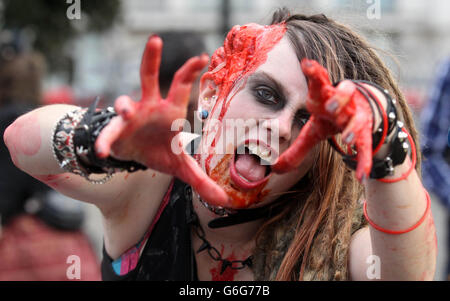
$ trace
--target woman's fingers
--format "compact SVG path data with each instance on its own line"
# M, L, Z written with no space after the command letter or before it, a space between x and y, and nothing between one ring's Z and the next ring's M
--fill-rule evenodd
M332 85L329 79L327 70L317 62L313 60L303 59L301 63L302 70L308 81L309 97L313 104L321 104L330 98L334 93L335 88Z
M308 79L310 83L314 85L314 87L323 87L328 85L332 85L329 79L327 70L316 61L307 59L303 59L301 62L302 71Z
M192 85L200 73L203 68L208 64L209 59L208 55L204 54L197 57L190 58L176 73L172 82L168 95L167 99L176 105L182 106L186 106L188 102L190 97L190 93Z
M289 171L299 166L308 153L316 144L320 142L323 138L321 134L321 127L320 122L319 124L313 115L309 120L302 129L299 135L287 150L283 152L272 167L272 170L277 173L284 173Z
M357 152L357 163L356 176L359 181L361 181L369 176L372 165L372 129L370 125L372 125L371 112L365 112L371 108L360 107L356 114L351 119L342 133L343 142L349 145L355 145Z
M360 112L351 117L351 118L346 127L343 131L342 134L343 142L349 145L351 145L355 144L356 139L360 137L362 135L362 131L366 128L368 123L366 122L370 121L370 118L361 112Z
M142 97L141 101L148 101L154 99L159 99L160 95L159 86L159 68L160 66L163 43L160 37L153 35L149 39L146 45L142 59L140 70L140 74L142 93Z
M116 113L120 115L124 120L128 120L132 119L135 115L136 111L136 104L129 96L125 95L118 97L115 102L114 106Z
M183 158L183 166L179 169L179 173L177 175L180 179L191 185L195 191L199 194L202 199L210 204L217 206L225 207L229 207L230 203L228 196L223 189L206 174L192 157L184 153L180 154Z
M357 162L356 176L358 180L362 183L369 177L372 166L372 133L371 129L366 127L360 132L356 142L357 156Z
M353 96L352 105L358 104L354 109L349 109L350 103L345 107L340 114L345 113L350 116L350 120L346 122L346 126L342 133L343 142L349 145L355 145L358 153L357 156L357 163L356 176L360 182L361 181L369 176L372 166L372 131L373 115L372 110L367 100L359 93L355 93Z
M111 151L111 147L121 134L126 125L126 123L121 116L115 116L110 122L100 133L95 143L95 147L96 155L100 158L105 158L109 156Z
M356 90L356 86L350 81L346 80L340 83L335 90L335 94L329 99L325 103L325 108L328 113L333 114L339 114L345 106L349 103L353 96Z

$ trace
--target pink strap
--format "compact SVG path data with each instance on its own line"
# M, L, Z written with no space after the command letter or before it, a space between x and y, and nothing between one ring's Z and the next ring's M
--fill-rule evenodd
M166 207L170 199L171 194L174 184L174 180L172 180L167 191L153 220L145 235L137 244L126 251L119 258L113 262L113 268L118 275L124 275L128 273L136 267L138 262L141 251L147 240L150 236L152 232L162 213Z

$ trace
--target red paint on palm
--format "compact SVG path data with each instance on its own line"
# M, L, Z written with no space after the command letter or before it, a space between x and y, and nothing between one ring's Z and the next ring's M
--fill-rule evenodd
M162 48L162 40L156 36L152 36L149 40L143 55L140 72L142 91L142 98L137 103L127 96L120 96L115 103L115 109L118 114L101 133L96 142L96 149L98 157L106 157L111 154L115 157L127 160L134 160L143 164L152 169L175 176L187 183L191 184L196 191L201 195L203 199L213 204L221 206L227 205L228 198L225 192L213 181L206 175L194 159L184 152L181 141L177 136L182 128L171 129L174 120L185 119L190 92L193 82L200 72L208 63L208 55L203 55L189 59L177 72L172 82L167 98L163 99L160 94L158 79Z
M232 208L246 208L261 201L264 197L270 193L270 189L264 189L267 183L267 181L265 184L253 189L244 191L236 188L233 184L229 175L230 171L230 161L234 159L232 155L225 155L214 168L211 172L210 177L217 183L222 187L229 197L231 202Z
M372 166L372 128L373 114L370 105L363 95L358 92L355 85L350 81L343 81L336 88L331 84L327 70L314 60L302 59L301 67L308 81L308 99L306 105L311 117L291 146L280 156L272 168L276 172L281 173L289 171L299 166L305 157L313 147L321 141L338 133L342 133L344 140L348 139L347 143L355 146L358 153L357 157L358 161L356 175L360 181L369 174Z

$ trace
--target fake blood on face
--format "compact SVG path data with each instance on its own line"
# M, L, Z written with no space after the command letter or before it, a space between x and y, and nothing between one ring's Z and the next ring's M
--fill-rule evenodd
M282 38L286 31L286 23L264 26L252 23L243 26L235 25L228 34L224 42L223 46L217 49L211 58L211 63L207 72L204 76L213 80L216 85L220 88L218 99L211 111L211 115L221 123L235 94L245 85L245 79L267 60L267 54ZM256 193L241 192L234 189L230 188L229 183L226 183L225 190L235 201L240 206L244 205L247 206L255 202L257 197L261 190ZM215 135L208 152L208 156L205 160L205 169L207 174L216 181L220 178L223 182L230 182L224 178L224 174L218 174L216 170L224 167L215 168L216 172L211 171L210 161L214 155L212 150L215 146L220 136L220 130ZM210 133L207 131L203 134L207 137ZM219 165L224 162L225 157L220 161ZM218 117L216 111L219 110Z
M225 155L211 172L210 177L223 188L230 198L232 202L232 206L235 208L245 208L259 201L271 191L269 190L263 190L267 182L251 190L245 191L239 190L233 187L229 173L230 165L234 155Z

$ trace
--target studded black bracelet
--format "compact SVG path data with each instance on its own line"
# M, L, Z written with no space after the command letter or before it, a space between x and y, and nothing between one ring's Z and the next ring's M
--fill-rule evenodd
M95 154L95 142L103 128L117 115L111 107L101 110L96 110L99 100L98 96L93 104L87 109L78 109L68 113L61 118L56 125L52 136L53 152L61 168L69 172L82 176L92 183L97 184L102 184L108 181L116 171L124 171L133 172L139 170L145 170L146 166L133 161L125 161L116 159L111 156L104 159L98 158ZM102 179L91 179L90 174L107 174Z
M384 158L373 158L372 168L370 174L370 178L379 179L393 174L394 170L394 167L404 162L409 148L406 142L407 135L402 130L403 124L397 117L396 100L391 97L388 91L373 83L361 80L351 80L357 87L358 92L364 96L371 106L372 113L375 113L372 103L376 106L379 113L381 116L383 110L375 99L375 95L361 84L364 83L375 87L383 93L387 101L386 113L388 122L386 135L384 141L381 141L383 135L384 121L382 120L378 128L374 132L372 138L373 150L379 147L380 142L387 145L388 149ZM356 153L348 154L342 151L340 147L337 146L335 141L331 138L327 140L333 148L341 154L346 165L355 171L357 164L356 157Z
M95 153L95 143L100 133L117 114L116 114L112 106L102 110L96 110L100 98L97 98L83 117L81 121L75 129L75 133L73 138L80 164L90 173L104 173L112 169L123 171L133 172L139 170L145 170L147 167L134 161L129 161L119 160L111 156L104 159L98 158Z

